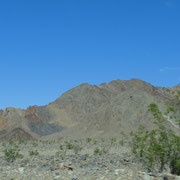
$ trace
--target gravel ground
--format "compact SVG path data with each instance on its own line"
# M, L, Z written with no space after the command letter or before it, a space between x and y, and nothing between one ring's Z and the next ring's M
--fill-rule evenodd
M146 172L146 169L131 156L130 147L128 144L114 138L110 139L103 139L95 140L97 139L75 140L58 140L60 141L50 140L33 141L2 142L0 146L0 180L56 180L93 180L129 180L151 180L155 179L160 180L180 180L180 177L169 175L171 174L151 174ZM8 149L6 156L4 152ZM18 152L20 154L14 154Z

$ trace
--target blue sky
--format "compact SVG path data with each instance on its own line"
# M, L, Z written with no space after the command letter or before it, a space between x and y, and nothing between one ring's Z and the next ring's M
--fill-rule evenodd
M157 86L173 86L180 83L180 0L66 0L26 0L7 0L0 2L0 86L0 108L5 108L9 106L24 108L30 105L44 105L54 100L67 90L80 84L86 82L92 84L97 84L117 79L124 79L139 78Z

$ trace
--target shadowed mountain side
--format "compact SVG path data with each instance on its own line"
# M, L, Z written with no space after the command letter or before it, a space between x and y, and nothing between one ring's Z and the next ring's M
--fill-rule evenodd
M11 138L15 136L17 137L24 133L24 137L34 138L45 137L51 138L58 137L69 137L74 138L91 137L120 136L121 132L129 133L132 130L136 130L140 124L144 125L146 128L151 129L155 127L153 114L148 111L148 105L153 102L156 103L161 111L165 112L168 106L173 106L176 110L176 115L180 117L180 106L178 94L179 85L172 88L155 87L148 83L137 79L132 79L130 80L118 80L108 83L104 83L97 86L96 85L82 84L68 91L53 102L45 106L31 106L25 110L10 108L0 111L0 137L7 137ZM179 127L175 123L175 119L164 116L167 121L165 123L167 126L175 131L179 131Z

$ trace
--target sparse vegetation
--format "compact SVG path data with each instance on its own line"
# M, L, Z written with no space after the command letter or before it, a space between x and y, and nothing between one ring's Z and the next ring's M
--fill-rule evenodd
M178 98L180 98L180 90L178 90L177 93Z
M119 142L119 143L122 147L124 144L124 139L122 138Z
M4 152L4 156L6 161L11 162L15 161L17 158L22 158L23 156L24 155L20 154L20 151L14 148L10 149L6 149Z
M88 142L88 143L92 141L92 139L90 138L86 138L86 142Z
M32 142L32 146L35 147L39 146L38 145L38 143L36 142Z
M132 153L146 166L149 171L154 171L158 170L158 172L162 172L164 170L168 167L171 169L171 173L175 174L180 175L180 137L175 135L172 131L168 130L164 127L163 123L158 121L158 128L154 130L150 131L140 128L137 132L133 134L132 147ZM149 107L149 109L154 113L161 114L157 105L153 104L152 103Z
M60 145L59 146L60 151L61 150L65 149L64 148L62 144Z
M66 148L69 149L73 149L73 144L69 142L66 142Z
M100 141L105 142L105 139L103 138L100 139L102 140Z
M9 144L11 146L15 145L15 143L12 139L11 141L10 139Z
M174 114L176 111L173 106L168 106L167 111L167 113L173 112Z
M36 149L35 151L31 150L30 152L29 150L29 155L31 156L35 156L39 155L39 153Z
M165 129L160 128L149 132L147 131L140 134L139 133L135 134L133 138L132 149L132 153L151 171L155 171L157 168L159 172L162 172L168 165L171 169L172 173L180 175L180 137L176 136L170 131L165 130Z
M115 143L117 139L116 138L111 138L111 140L110 138L111 144Z
M166 92L170 93L172 91L168 88L166 88Z
M4 140L2 143L2 146L6 146L6 142Z
M102 148L98 148L97 146L94 150L94 154L96 155L100 155L108 153L108 149L104 147Z
M25 146L27 143L27 142L23 140L19 140L18 143L20 145L24 144Z
M62 150L61 148L56 152L56 156L57 156L63 160L65 159L66 154L67 150L63 148Z
M180 118L177 118L176 121L178 126L180 127Z
M73 145L73 149L76 155L77 154L82 150L82 147L79 145Z
M93 142L94 146L95 145L97 144L97 140L94 139Z
M175 120L178 126L180 126L180 119L177 113L177 110L172 106L168 106L167 111L163 114L170 117L168 118Z
M164 120L162 116L162 114L159 109L159 108L155 103L151 103L148 107L148 111L149 109L150 113L151 111L155 119L159 122L165 121Z

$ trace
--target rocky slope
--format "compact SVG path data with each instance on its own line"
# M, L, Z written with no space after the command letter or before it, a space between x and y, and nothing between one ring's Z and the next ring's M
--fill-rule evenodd
M121 136L122 132L127 133L138 128L140 124L144 125L148 129L155 127L153 114L148 111L148 105L153 102L155 102L163 113L165 113L170 105L176 111L162 116L166 119L165 125L177 132L179 132L179 127L176 122L176 119L180 117L180 93L179 95L180 85L171 88L155 87L148 83L137 79L132 79L127 81L119 80L113 81L109 83L105 83L97 85L82 84L68 91L53 102L45 106L31 106L25 110L12 108L8 108L0 111L0 139L10 139L14 138L19 139L57 138L64 137L70 138L95 137L117 137Z

